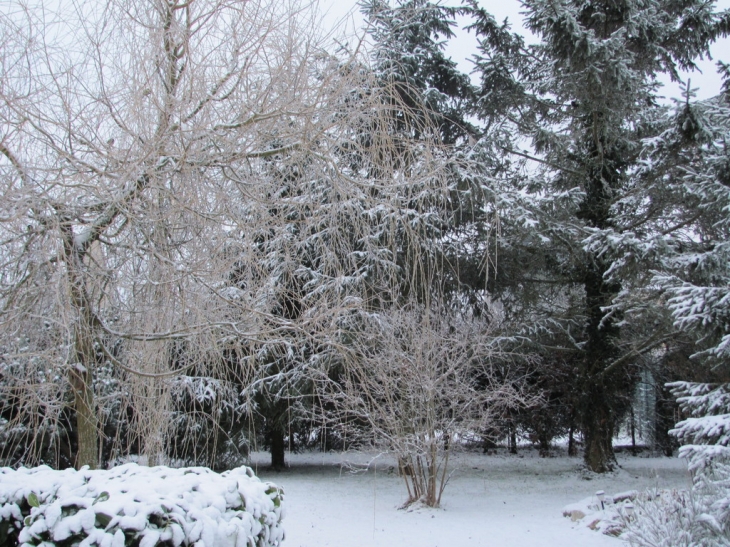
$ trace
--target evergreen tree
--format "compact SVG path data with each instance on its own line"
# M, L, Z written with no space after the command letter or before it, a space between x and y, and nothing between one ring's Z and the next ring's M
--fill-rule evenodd
M445 41L454 37L455 16L460 12L459 8L446 6L427 0L397 0L394 4L386 0L366 0L361 3L369 37L372 41L372 56L373 68L379 81L392 88L395 101L392 115L393 127L396 131L407 131L417 138L424 127L437 128L440 141L449 145L464 141L467 136L475 134L476 130L467 120L470 110L470 102L473 92L469 77L458 70L455 62L444 55ZM424 118L428 119L429 125L412 122Z
M676 327L690 334L696 341L694 358L725 371L730 354L730 198L730 80L726 80L725 91L715 98L697 103L690 102L691 90L687 89L684 104L680 103L669 130L653 141L645 172L652 164L655 175L647 174L652 183L647 194L661 214L654 213L658 241L651 242L663 250L660 267L652 280L664 293Z
M718 458L727 462L730 458L730 384L718 384L683 382L673 382L668 385L686 418L677 424L671 433L681 442L680 456L689 459L691 470L698 471L710 466L712 462Z
M727 458L728 384L730 345L730 193L730 83L727 66L719 63L725 78L723 93L706 101L692 101L693 91L688 84L684 89L684 99L676 102L674 112L667 116L665 130L648 144L639 176L644 192L642 198L647 206L634 212L635 223L649 227L649 234L638 243L635 234L626 247L654 256L655 268L650 287L671 314L675 327L692 341L690 359L701 364L712 382L677 382L668 384L687 418L678 424L673 432L682 445L681 452L690 459L691 467L704 468L709 461L719 456ZM629 294L623 299L630 304L634 302Z
M629 544L636 547L650 547L658 545L687 545L702 547L730 546L729 506L728 486L730 482L730 467L728 463L730 438L728 434L730 402L727 384L714 385L688 382L676 382L669 385L686 417L671 433L677 437L682 445L679 455L688 458L692 479L691 491L673 492L671 496L664 496L638 503L637 516L628 524L625 535Z
M580 353L578 415L585 442L585 462L593 471L604 472L616 465L611 442L633 384L632 363L662 341L632 324L615 306L617 298L629 280L617 274L620 263L614 251L626 229L616 203L633 192L633 177L656 104L657 74L664 72L676 78L678 69L692 68L695 57L706 54L709 43L726 30L728 17L713 13L713 3L652 1L564 1L525 0L526 26L540 38L540 43L530 47L474 4L473 9L482 52L477 64L482 74L481 114L489 128L511 129L516 136L498 141L506 154L535 161L527 176L511 178L512 185L498 200L517 204L516 213L506 210L504 222L529 228L533 233L531 246L513 238L508 244L535 258L531 268L523 268L512 282L512 293L532 283L561 285L560 299L578 304L566 315L552 317L536 306L529 306L535 325L569 342L562 349ZM531 150L523 150L528 138Z
M242 267L233 270L230 281L235 291L250 291L249 287L258 287L253 299L263 316L276 318L269 327L282 335L273 341L252 345L245 359L254 361L262 376L250 389L256 426L272 456L272 468L284 467L285 436L293 446L292 434L311 426L314 383L341 375L343 356L357 341L362 316L381 315L411 294L424 295L424 278L433 272L438 243L444 224L444 174L437 159L439 147L434 145L436 122L409 82L394 79L393 72L372 71L355 55L330 55L322 62L323 80L336 81L339 75L358 84L328 113L332 120L348 119L352 112L367 111L372 115L349 118L350 124L331 136L335 142L333 168L322 170L319 159L308 151L286 150L271 156L262 174L269 184L263 196L242 205L244 218L257 218L260 228L241 235ZM333 338L317 337L322 319L335 329ZM371 58L378 59L378 46Z

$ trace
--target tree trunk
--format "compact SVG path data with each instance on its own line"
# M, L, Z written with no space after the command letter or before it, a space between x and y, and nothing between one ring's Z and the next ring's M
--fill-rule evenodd
M573 424L571 423L569 430L568 439L568 456L577 456L577 448L576 450L574 435L575 433Z
M607 266L596 257L592 257L593 263L588 266L585 279L586 300L588 316L586 352L584 356L583 367L581 413L581 423L585 441L584 460L589 469L597 473L603 473L615 469L616 460L612 445L612 441L615 429L615 410L626 386L620 370L611 371L606 369L618 354L614 339L618 336L618 329L605 310L612 303L613 297L619 289L605 281Z
M74 465L77 470L86 465L95 470L99 464L99 435L93 388L93 370L95 362L95 353L93 332L94 328L93 316L84 283L83 275L80 270L83 263L84 251L77 248L73 240L73 235L67 227L65 232L64 247L68 278L70 286L70 297L73 308L77 315L74 326L74 360L69 375L69 380L74 396L74 410L76 415L78 447Z
M618 364L613 370L609 369L620 353L617 343L620 333L617 323L620 314L612 314L610 308L621 288L620 284L608 278L612 264L609 258L599 253L587 252L585 256L583 283L585 294L586 329L579 401L580 422L585 438L585 462L592 471L602 473L615 469L616 461L612 446L616 412L619 401L627 389L626 374ZM622 171L627 165L626 152L607 136L615 133L617 119L609 116L599 108L595 109L591 106L586 112L585 125L581 125L581 144L585 149L582 170L586 174L582 177L585 193L576 216L585 221L589 228L601 230L615 229L611 211L616 191L622 184ZM585 90L590 104L599 98L593 96L594 91L589 85ZM607 39L610 34L605 26L596 32Z
M636 433L635 414L634 409L632 404L630 415L630 425L632 445L632 455L637 455L636 437Z
M668 457L672 456L678 444L677 439L669 435L669 430L674 427L678 420L675 414L676 403L670 392L664 386L660 384L661 388L657 389L657 395L655 404L656 420L654 435L655 449L661 450L664 455Z
M438 451L435 440L431 442L430 451L428 457L428 485L427 496L425 502L428 507L437 507L438 505L437 491L438 469Z
M75 462L76 470L86 465L95 470L99 464L99 454L98 421L95 406L93 388L93 377L94 349L87 310L82 310L77 322L75 336L75 362L69 374L69 378L74 396L74 410L76 415L78 447Z
M584 457L585 462L589 469L597 473L602 473L614 470L616 465L616 460L612 445L614 426L612 411L604 398L599 392L595 404L586 407L583 418L585 448Z
M277 470L285 469L285 447L284 432L278 427L272 427L269 434L270 451L271 459L271 468Z
M576 412L575 407L571 405L569 416L569 422L568 445L568 456L574 457L578 455L577 443L575 439L576 429Z
M550 456L550 444L551 438L547 433L543 432L538 435L539 450L539 454L541 458L545 458Z
M74 387L74 408L76 413L78 444L78 450L76 458L75 468L78 469L84 466L88 466L92 469L97 469L99 460L98 451L98 439L97 418L94 407L93 389L90 384L89 373L83 373L75 376L87 376L79 383L79 387Z

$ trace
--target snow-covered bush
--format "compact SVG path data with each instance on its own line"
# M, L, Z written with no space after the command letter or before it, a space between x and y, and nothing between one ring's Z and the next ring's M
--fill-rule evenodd
M730 547L730 523L728 511L728 490L730 475L728 466L723 465L714 470L712 477L700 473L691 491L662 491L653 497L639 497L635 502L635 515L626 521L626 531L622 537L633 547Z
M638 491L632 490L611 495L607 493L602 501L596 496L590 496L578 502L567 505L563 508L563 516L570 518L572 522L579 522L592 530L611 536L620 536L624 530L628 508L633 506L639 496Z
M730 546L730 446L730 386L682 382L676 382L668 385L687 418L679 423L669 432L681 442L679 456L687 459L693 479L692 489L688 492L676 492L671 495L662 495L637 504L636 517L629 523L626 538L633 547L713 547Z
M206 468L192 468L144 467L131 463L108 470L71 469L56 471L44 466L31 469L0 468L0 545L42 546L46 547L71 545L109 547L135 546L262 547L279 545L285 536L281 524L283 491L273 484L261 482L250 468L242 467L218 474Z

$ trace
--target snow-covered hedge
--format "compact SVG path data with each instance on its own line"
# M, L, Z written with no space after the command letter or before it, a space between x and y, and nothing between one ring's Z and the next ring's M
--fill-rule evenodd
M273 484L261 482L250 468L242 467L219 474L205 468L144 467L131 463L108 470L53 470L45 466L31 469L0 468L0 546L9 545L56 547L77 545L107 547L136 546L255 547L278 546L285 536L281 524L283 491Z

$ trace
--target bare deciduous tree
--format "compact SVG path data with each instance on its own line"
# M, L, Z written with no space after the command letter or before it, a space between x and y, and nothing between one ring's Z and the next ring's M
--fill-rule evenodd
M0 337L1 441L4 457L33 464L49 446L76 466L100 464L100 446L113 446L115 455L136 452L156 461L165 454L171 432L172 390L195 384L203 387L198 404L215 402L204 419L215 423L225 398L262 384L257 356L263 346L285 351L297 336L313 340L312 347L338 347L338 316L394 300L404 250L429 229L418 218L444 190L437 155L421 135L416 163L412 151L389 132L393 102L354 55L341 60L328 53L306 5L255 0L118 0L99 7L20 5L1 16L0 89ZM78 437L61 442L57 436L74 424ZM298 301L296 314L280 312L286 302ZM124 429L126 438L106 439ZM122 424L107 432L113 419Z
M210 302L211 287L220 281L222 247L232 229L226 206L236 188L225 176L225 169L274 153L265 136L276 127L283 147L305 146L300 128L312 110L297 83L298 72L307 70L306 35L297 35L295 12L262 2L186 2L154 0L142 2L115 2L95 10L77 5L54 14L40 7L22 7L3 18L4 35L12 35L5 47L1 110L3 169L3 230L5 262L3 272L3 330L34 355L24 363L26 377L39 372L26 366L41 362L44 375L56 376L60 362L72 394L79 440L76 465L98 465L99 425L93 386L96 365L107 360L131 375L137 385L137 425L149 414L138 405L150 400L150 407L165 408L165 399L158 391L159 379L170 374L169 341L184 337L199 351L187 364L212 360L220 309ZM28 345L23 338L38 330L39 321L56 339L41 334L40 344ZM145 453L159 451L160 433L143 435ZM108 345L109 340L124 341L122 356ZM13 389L36 390L33 381Z

